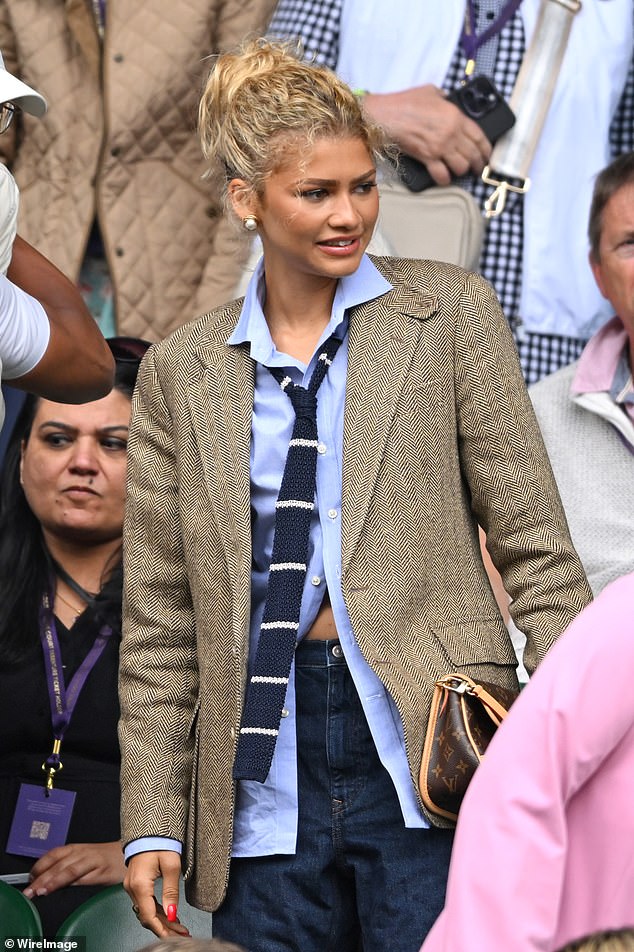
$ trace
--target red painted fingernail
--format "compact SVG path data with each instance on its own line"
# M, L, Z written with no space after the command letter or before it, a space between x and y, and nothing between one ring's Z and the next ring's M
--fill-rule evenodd
M176 904L169 904L167 908L167 918L168 922L175 922L177 919L177 908Z

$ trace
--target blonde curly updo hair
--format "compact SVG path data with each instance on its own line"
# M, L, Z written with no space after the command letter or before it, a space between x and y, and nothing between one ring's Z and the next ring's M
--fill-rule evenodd
M375 162L385 156L386 146L383 133L363 112L356 96L331 70L302 60L302 51L300 45L257 38L245 42L238 51L219 55L215 60L200 103L199 114L199 129L203 151L210 164L210 173L218 165L223 169L227 182L234 178L243 179L260 197L267 176L280 165L294 147L302 149L319 138L361 138Z

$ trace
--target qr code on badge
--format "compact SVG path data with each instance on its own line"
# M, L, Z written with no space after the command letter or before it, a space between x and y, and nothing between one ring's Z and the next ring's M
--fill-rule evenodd
M32 822L30 833L30 838L35 839L44 840L48 839L51 824L43 821L36 820Z

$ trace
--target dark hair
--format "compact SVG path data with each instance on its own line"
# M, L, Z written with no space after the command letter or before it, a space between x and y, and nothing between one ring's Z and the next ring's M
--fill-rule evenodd
M0 602L3 607L0 617L0 662L16 662L25 657L38 642L38 617L41 595L48 587L51 570L50 558L38 520L29 506L19 479L22 441L29 437L40 398L29 393L16 420L8 445L0 480ZM92 608L96 626L107 623L116 631L120 630L122 574L120 555ZM145 351L150 346L147 342L124 338L116 338L108 342L115 358L115 372L114 389L131 399L142 353L136 355L129 348L129 341L134 340Z
M600 261L600 244L603 221L603 212L608 202L619 189L628 184L634 184L634 152L628 152L619 156L598 174L594 186L589 216L588 233L592 258L596 261Z

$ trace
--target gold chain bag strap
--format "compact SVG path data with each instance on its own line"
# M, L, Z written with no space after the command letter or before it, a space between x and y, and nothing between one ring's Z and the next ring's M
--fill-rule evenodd
M436 682L424 746L419 778L419 789L424 804L430 812L446 819L457 820L459 808L469 783L495 732L517 695L511 690L484 682L478 683L462 674L448 674Z

